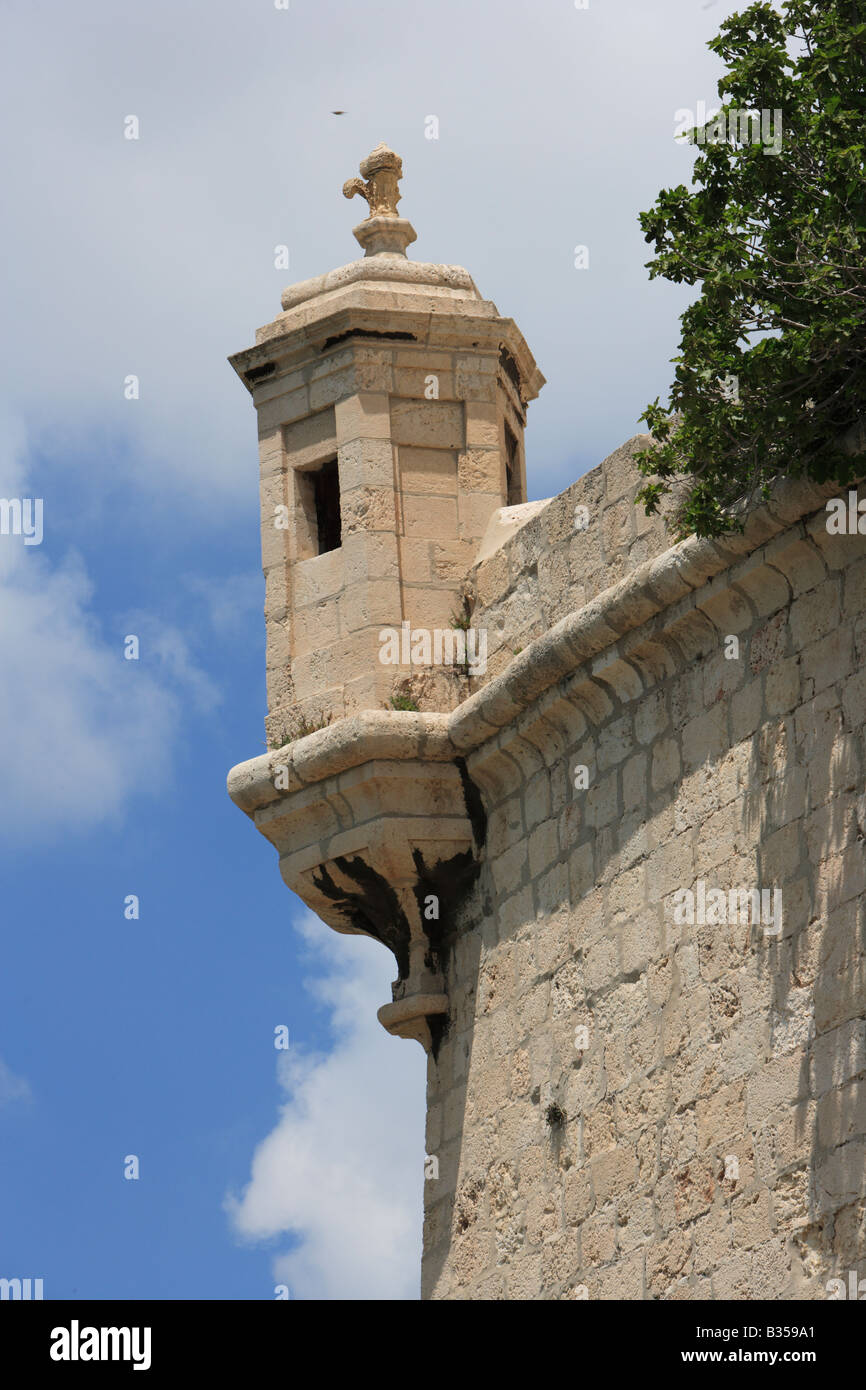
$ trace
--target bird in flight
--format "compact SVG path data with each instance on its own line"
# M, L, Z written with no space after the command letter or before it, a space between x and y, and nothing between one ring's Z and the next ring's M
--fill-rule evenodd
M338 116L340 116L344 114L346 114L346 112L341 110L335 110L337 111L332 111L331 114Z

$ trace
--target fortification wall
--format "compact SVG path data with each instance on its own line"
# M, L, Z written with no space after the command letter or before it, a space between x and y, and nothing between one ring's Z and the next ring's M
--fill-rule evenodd
M437 1159L438 1177L425 1182L423 1296L437 1298L824 1298L826 1280L866 1268L866 535L828 535L822 491L789 484L750 523L745 537L720 544L692 541L675 548L632 510L625 472L611 466L580 482L597 497L595 531L576 538L566 525L579 498L570 489L477 570L475 623L500 630L511 664L449 717L448 732L483 800L488 822L479 878L443 959L450 1014L437 1054L429 1057L427 1153ZM705 922L682 921L691 891L700 917L702 890L764 889L770 921Z
M547 631L566 614L587 603L644 562L662 553L671 543L666 524L670 509L664 506L657 515L648 517L642 507L633 505L636 492L647 480L636 471L634 453L651 445L650 435L638 434L538 510L511 537L472 568L466 588L475 625L487 630L488 664L485 681L497 676L524 647ZM485 682L474 676L473 690Z

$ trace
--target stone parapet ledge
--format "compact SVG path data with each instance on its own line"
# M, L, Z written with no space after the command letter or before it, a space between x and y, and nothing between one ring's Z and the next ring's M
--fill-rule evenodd
M446 714L373 710L359 713L277 749L238 764L228 774L227 785L230 798L249 816L294 792L374 760L452 761L457 753L448 735ZM288 769L281 780L287 784L278 789L275 784L278 768Z
M359 714L232 768L228 778L229 795L278 850L285 883L337 931L368 933L390 947L399 963L392 1003L379 1012L384 1026L400 1036L413 1037L435 1050L447 1006L439 948L479 870L487 823L482 793L503 771L496 751L502 734L562 680L587 680L603 667L628 666L616 649L622 640L665 612L667 623L687 629L695 604L709 606L721 596L711 582L820 507L839 488L786 480L775 487L767 503L749 512L743 532L712 541L690 537L640 566L532 642L501 674L449 714L371 711ZM488 744L483 754L472 758L482 790L473 782L465 761ZM431 898L436 900L436 917L424 915Z

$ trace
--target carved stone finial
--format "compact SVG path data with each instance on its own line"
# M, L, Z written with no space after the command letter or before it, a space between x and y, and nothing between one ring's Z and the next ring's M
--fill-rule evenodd
M368 202L371 217L380 216L397 217L397 204L400 200L399 181L402 176L402 159L384 143L380 143L360 165L360 173L367 181L356 177L347 181L343 187L343 195L350 199L358 194L362 195Z
M362 178L352 178L343 185L343 194L348 200L359 194L365 198L369 207L369 215L354 231L355 237L364 248L366 256L385 254L405 255L407 246L416 240L416 234L410 223L398 215L397 205L400 200L399 181L402 176L402 159L384 143L380 143L359 166Z

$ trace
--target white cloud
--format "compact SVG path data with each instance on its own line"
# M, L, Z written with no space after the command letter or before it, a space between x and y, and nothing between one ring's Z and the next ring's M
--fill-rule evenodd
M150 660L125 661L122 640L130 628L105 634L92 616L94 589L81 558L71 550L57 566L50 564L39 546L26 546L22 536L2 535L0 539L0 723L3 735L0 829L6 838L19 840L88 826L116 816L132 794L161 790L168 776L172 749L188 697L197 709L213 708L217 693L192 660L182 635L156 618L139 615L150 644ZM0 419L0 496L29 497L25 437L19 421ZM50 509L45 510L45 526L50 526Z
M0 1107L20 1099L29 1099L31 1095L29 1083L23 1078L19 1077L13 1073L5 1062L0 1057Z
M226 638L238 635L252 622L261 622L264 597L264 584L261 568L219 578L210 576L206 579L199 576L187 576L184 581L187 590L204 605L210 625L219 637Z
M128 615L124 623L125 631L140 638L140 659L154 662L161 675L188 694L192 708L200 713L208 713L214 710L221 701L221 694L218 688L196 664L184 635L178 628L165 622L156 614L137 611Z
M723 65L704 45L739 0L725 0L706 12L693 0L599 0L581 14L568 2L527 6L523 0L440 0L433 9L382 0L372 25L365 5L293 4L288 12L231 0L154 0L118 11L116 0L89 0L86 26L76 6L53 6L49 24L38 4L6 0L2 84L11 108L27 113L28 140L7 142L3 188L10 208L1 268L10 342L4 382L55 459L71 439L89 444L94 428L124 445L129 483L167 501L190 496L225 513L255 493L256 439L251 399L224 359L252 342L255 328L276 315L284 286L360 256L350 230L364 210L344 203L340 187L378 140L387 139L404 157L403 211L419 231L413 259L463 263L504 313L515 316L550 381L529 416L530 484L541 497L573 480L575 447L594 464L632 432L641 410L669 381L685 289L647 280L648 249L636 221L660 188L689 180L694 151L674 142L675 111L714 97ZM573 270L574 244L591 246L591 272ZM129 372L140 377L141 400L125 401L122 382ZM123 120L131 112L141 119L140 140L123 139ZM107 450L89 466L100 482L117 453ZM442 122L439 140L425 139L425 117L433 112ZM290 270L274 269L274 246L290 246Z
M411 1299L419 1297L421 1248L426 1062L419 1045L388 1036L376 1019L376 1009L390 998L389 982L395 970L392 956L372 940L336 934L308 913L296 924L311 948L311 959L322 973L307 986L331 1011L336 1041L330 1054L307 1055L293 1042L288 1052L279 1054L278 1078L288 1097L276 1126L253 1156L251 1180L240 1198L229 1197L226 1204L237 1232L249 1240L263 1240L291 1232L298 1246L273 1260L274 1283L287 1283L292 1299Z

